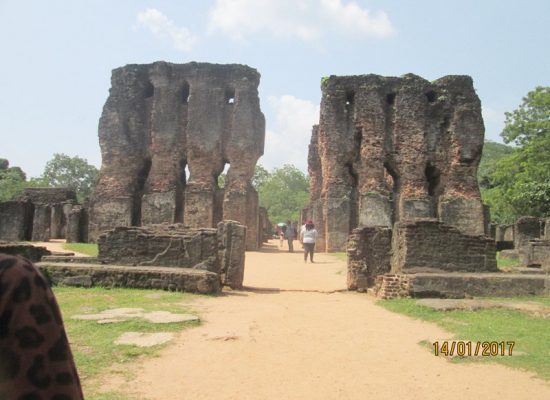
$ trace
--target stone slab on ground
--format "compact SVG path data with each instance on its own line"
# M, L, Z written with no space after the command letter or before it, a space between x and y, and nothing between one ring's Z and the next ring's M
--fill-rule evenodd
M522 301L505 301L482 299L421 299L416 301L417 304L423 306L439 311L467 310L472 311L491 308L501 308L529 313L529 314L545 318L550 318L550 307L544 305L536 302Z
M91 264L101 264L101 261L97 257L79 256L75 256L73 252L72 255L66 255L56 254L56 252L52 252L52 255L43 257L41 261L46 262L58 262L73 263L84 264L82 263Z
M158 267L154 266L144 267L134 267L110 265L42 262L37 265L50 280L53 285L74 285L75 277L79 277L78 282L89 281L89 287L99 286L106 287L136 288L143 289L159 289L184 292L207 294L217 294L221 292L220 278L217 274L207 271L184 268Z
M550 276L537 274L490 273L420 273L407 275L409 279L409 294L413 297L457 298L474 297L510 297L535 295L542 296L550 296Z
M127 320L135 318L141 318L155 324L196 321L200 321L198 316L187 314L178 314L165 311L155 311L147 312L143 309L139 308L118 308L114 309L108 309L96 314L83 314L71 316L73 319L98 321L98 323L110 323L127 321Z
M144 333L140 332L124 332L115 342L116 345L134 345L140 347L150 347L162 344L168 342L174 338L174 334L169 332Z

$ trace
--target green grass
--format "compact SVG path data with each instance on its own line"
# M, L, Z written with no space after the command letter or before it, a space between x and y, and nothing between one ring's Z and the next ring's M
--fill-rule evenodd
M398 299L396 300L382 300L377 303L389 310L427 321L435 323L454 335L450 338L439 338L443 340L466 340L474 342L481 341L514 341L513 356L479 357L454 357L452 362L495 362L533 372L541 378L550 380L550 320L531 316L522 312L495 308L476 311L436 311L426 307L416 305L416 300L410 299ZM498 300L511 300L534 301L550 306L550 298L533 297L518 299L505 299L501 298ZM434 351L431 343L428 343L430 351Z
M98 253L98 248L97 244L93 243L64 243L63 246L64 249L69 251L73 251L85 254L93 257L97 257Z
M501 258L500 257L500 252L497 252L497 267L500 269L506 269L510 268L519 267L520 265L520 261L519 259Z
M147 311L168 311L176 313L194 313L182 303L188 303L198 296L188 294L149 290L121 289L107 289L99 288L85 289L61 287L55 287L54 292L62 311L64 322L78 370L87 399L104 400L110 400L123 399L116 393L97 394L96 387L90 387L92 381L113 364L123 364L144 356L154 356L163 345L146 348L128 345L114 345L114 341L123 333L128 331L145 332L177 332L188 327L197 326L197 322L154 324L141 319L131 319L127 321L108 324L99 324L94 321L83 321L70 318L78 314L94 314L107 309L128 307L133 308L141 308Z

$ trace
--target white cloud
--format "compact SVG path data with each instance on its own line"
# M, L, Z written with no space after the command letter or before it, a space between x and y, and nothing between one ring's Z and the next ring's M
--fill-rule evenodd
M257 34L266 33L274 37L295 38L308 42L319 42L325 34L336 35L340 34L382 38L388 37L396 33L387 15L381 11L373 14L368 10L361 8L354 0L345 4L340 0L218 0L210 11L209 20L209 32L221 32L234 40L240 41Z
M139 13L137 17L138 26L147 29L153 33L154 35L163 39L169 39L176 50L186 52L191 51L198 38L192 34L186 27L179 27L169 18L157 9L150 8Z
M307 171L307 166L308 146L310 141L312 126L319 123L319 106L309 101L297 98L290 95L284 95L279 97L270 96L267 101L270 113L274 115L273 124L266 130L265 153L260 162L263 166L269 169L282 166L284 164L292 164L303 171Z
M505 124L505 116L504 112L496 110L490 107L482 106L482 114L484 122L485 128L485 139L498 142L502 142L503 140L500 136Z

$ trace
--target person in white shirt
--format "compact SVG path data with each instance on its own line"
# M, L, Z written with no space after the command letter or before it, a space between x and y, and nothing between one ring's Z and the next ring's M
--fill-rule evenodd
M300 241L303 245L304 249L304 262L307 262L307 257L309 252L311 263L314 263L313 259L314 253L314 249L317 236L317 231L315 230L313 222L310 220L308 220L305 225L305 229L300 231Z

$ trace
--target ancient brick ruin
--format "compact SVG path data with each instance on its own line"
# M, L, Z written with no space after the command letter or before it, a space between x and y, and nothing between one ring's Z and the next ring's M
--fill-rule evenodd
M495 240L484 236L488 231L488 209L482 204L476 176L484 139L484 130L480 102L468 76L447 76L432 82L411 74L398 78L373 75L330 77L323 80L320 121L313 129L308 156L311 201L305 214L314 220L320 234L318 250L337 251L348 248L348 289L364 290L375 285L378 278L391 273L386 281L388 292L403 290L410 280L405 275L424 273L488 272L497 270Z
M15 241L48 241L52 239L65 239L69 242L87 242L87 229L86 210L77 203L75 191L65 188L26 188L19 200L4 202L0 203L0 240Z
M54 256L44 257L39 265L51 279L53 284L87 287L97 286L151 289L151 288L209 294L219 293L223 285L236 289L242 289L244 275L246 226L234 221L223 221L218 223L217 228L188 228L180 224L161 224L138 227L119 227L103 232L98 239L99 253L97 257Z
M223 221L217 224L217 229L211 228L189 229L180 224L166 225L151 225L143 227L118 227L102 233L98 239L98 259L103 263L118 265L129 265L154 268L161 266L180 268L189 268L208 271L218 274L222 283L233 288L241 288L244 276L245 247L246 227L234 221Z
M322 82L321 112L319 126L314 128L309 151L309 168L311 180L311 201L308 213L320 231L319 250L335 251L344 249L349 233L356 227L379 226L393 227L393 223L421 218L433 218L457 228L465 234L480 235L485 233L484 213L476 177L476 173L483 145L484 133L480 102L474 90L471 78L466 76L447 76L432 82L411 74L398 78L373 75L330 77Z
M258 88L260 76L256 70L242 65L221 65L201 63L176 64L158 62L145 65L129 65L113 70L112 86L99 123L99 135L102 158L100 177L90 204L90 240L95 241L101 232L119 226L135 226L166 223L180 223L193 228L215 227L221 219L236 220L247 226L247 249L257 249L259 240L258 197L251 182L257 160L263 154L265 130L265 121L259 105ZM228 164L225 188L219 188L216 180Z

